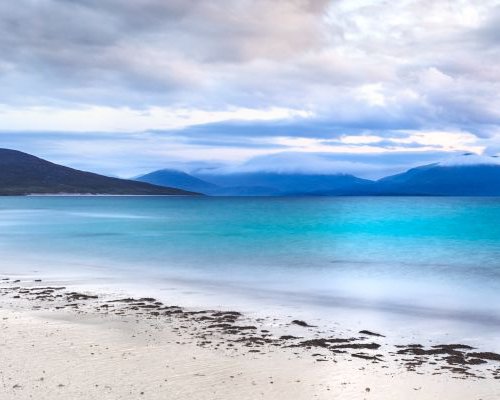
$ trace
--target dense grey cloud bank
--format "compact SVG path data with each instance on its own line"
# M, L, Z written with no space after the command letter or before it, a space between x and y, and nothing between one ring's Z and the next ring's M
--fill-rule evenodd
M193 159L230 163L277 152L380 154L408 152L408 146L432 154L460 151L499 152L500 144L500 0L436 0L366 1L362 0L131 0L21 0L0 2L0 131L39 131L39 148L57 157L71 159L76 140L48 137L43 131L94 131L84 139L79 133L79 147L88 151L99 150L95 132L108 132L118 144L105 156L118 162L135 147L138 157L190 163ZM369 145L349 138L346 143L335 143L347 136L371 137ZM25 136L20 144L30 148L34 142ZM112 166L110 173L125 173L122 169ZM219 156L206 157L209 149ZM152 151L147 145L161 146Z
M265 65L252 67L253 62L284 62L320 45L321 35L318 19L328 5L326 1L278 1L143 0L127 1L59 0L21 1L0 3L1 51L3 76L13 82L31 82L37 85L13 85L10 96L26 102L33 96L43 96L55 101L131 105L137 107L175 102L204 103L203 99L207 94L211 96L203 106L218 106L228 101L250 102L250 94L245 92L239 101L235 92L248 71L265 69ZM198 99L196 91L204 92ZM248 68L245 72L234 67ZM51 93L42 93L43 88Z

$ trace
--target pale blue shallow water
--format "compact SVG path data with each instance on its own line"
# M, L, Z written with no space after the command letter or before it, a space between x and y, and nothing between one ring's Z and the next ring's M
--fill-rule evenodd
M449 329L455 329L457 321L493 335L500 330L500 199L489 198L187 198L146 197L0 197L0 274L33 271L71 275L85 274L89 278L106 276L107 280L141 284L160 290L178 281L212 297L259 300L268 307L275 303L320 309L325 313L367 313L378 318L397 320L408 318L420 327L430 321L449 321Z

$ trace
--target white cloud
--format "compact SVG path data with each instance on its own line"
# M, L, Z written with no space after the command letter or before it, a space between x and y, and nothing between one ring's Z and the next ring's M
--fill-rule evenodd
M372 135L368 135L364 134L366 135L345 135L340 138L340 142L347 144L373 144L378 143L384 140L384 138L379 136Z
M48 131L87 132L91 131L112 132L135 132L139 131L179 129L194 125L226 121L268 121L298 118L306 118L311 116L311 112L304 110L299 110L276 107L265 109L255 109L231 107L225 110L215 110L211 111L198 109L159 107L152 107L142 110L125 107L119 108L96 106L67 109L48 107L29 107L17 108L0 105L0 130L6 130L34 131L41 130Z
M462 166L485 165L500 165L500 159L495 157L487 156L483 156L475 154L468 154L464 155L455 155L444 160L438 163L442 166Z
M424 146L430 146L439 148L444 151L448 151L452 152L457 151L467 151L475 153L482 153L486 147L478 144L478 140L476 136L468 132L454 131L402 131L402 133L406 133L408 135L402 138L392 138L391 141L400 144L418 144Z
M371 106L386 106L386 98L383 92L381 83L376 84L369 84L363 85L358 88L358 93L356 97L367 102Z

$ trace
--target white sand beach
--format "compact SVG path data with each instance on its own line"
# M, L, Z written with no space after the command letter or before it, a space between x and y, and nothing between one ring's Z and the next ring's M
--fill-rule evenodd
M499 362L487 363L494 373L479 377L486 370L474 370L478 377L434 370L431 364L410 371L378 349L382 362L332 353L332 349L278 346L272 341L262 346L249 345L249 341L236 341L233 335L218 331L212 333L202 319L210 314L200 311L169 312L165 305L156 308L152 300L120 303L99 294L98 298L60 288L50 289L46 282L23 282L3 281L0 302L0 388L2 400L19 399L251 399L418 399L491 400L500 398ZM269 322L250 321L241 315L239 326ZM304 336L311 334L312 328L296 326L293 332L304 329ZM271 335L261 325L261 336ZM136 308L129 304L143 304ZM277 320L274 324L283 328Z

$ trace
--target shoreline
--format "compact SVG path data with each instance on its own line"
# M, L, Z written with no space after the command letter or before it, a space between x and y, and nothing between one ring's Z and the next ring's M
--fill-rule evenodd
M73 291L63 286L53 286L51 281L32 280L28 281L6 277L0 280L0 308L6 343L16 339L9 335L9 321L13 318L30 319L28 326L46 325L59 320L77 330L83 326L94 326L96 338L108 334L106 326L115 325L128 329L132 326L140 327L152 341L161 341L160 350L179 353L201 352L206 356L214 358L213 363L222 362L227 356L236 358L249 375L254 374L252 364L271 366L278 363L284 371L278 374L282 379L303 372L295 370L305 363L311 368L351 377L359 384L372 381L365 375L367 370L378 379L372 385L393 383L395 375L411 386L416 379L427 391L415 390L398 394L407 398L428 399L430 394L445 388L449 391L461 387L454 398L468 398L479 393L486 399L500 397L500 355L481 348L476 349L461 343L447 343L430 346L396 340L387 332L372 332L367 329L348 335L339 333L340 329L327 331L311 325L307 320L251 317L238 311L186 308L176 304L165 304L153 298L117 297L111 294ZM342 388L330 388L326 393L341 393ZM219 396L206 398L226 398L218 386ZM392 394L386 392L379 398L391 398ZM376 398L371 389L364 394ZM120 360L115 360L115 368L120 368ZM234 391L229 391L227 399L234 396ZM17 394L20 388L14 388L15 382L11 389ZM456 383L463 382L467 390ZM5 364L1 369L6 375ZM466 392L469 397L460 397ZM185 384L191 384L191 377ZM169 340L161 342L166 336Z
M258 288L255 284L239 285L243 281L235 280L216 281L205 277L187 274L181 278L176 274L161 273L155 274L149 271L147 276L132 275L127 268L118 270L114 265L112 271L103 273L103 263L89 264L66 264L70 269L54 268L60 261L43 260L42 264L52 266L48 272L41 267L35 269L27 267L41 262L33 259L19 266L17 271L4 269L3 275L29 281L38 278L58 286L68 286L73 290L121 297L153 297L167 304L180 304L188 309L200 309L201 304L204 308L228 310L237 310L253 318L264 318L272 316L284 320L303 319L325 331L352 335L361 330L389 332L392 343L407 342L433 345L443 343L462 343L500 353L497 313L489 314L480 310L441 307L427 307L403 301L387 302L374 302L370 298L348 297L338 293L327 297L324 293L305 290L284 291L279 288L266 287L265 283ZM17 265L15 259L10 259L7 264Z

